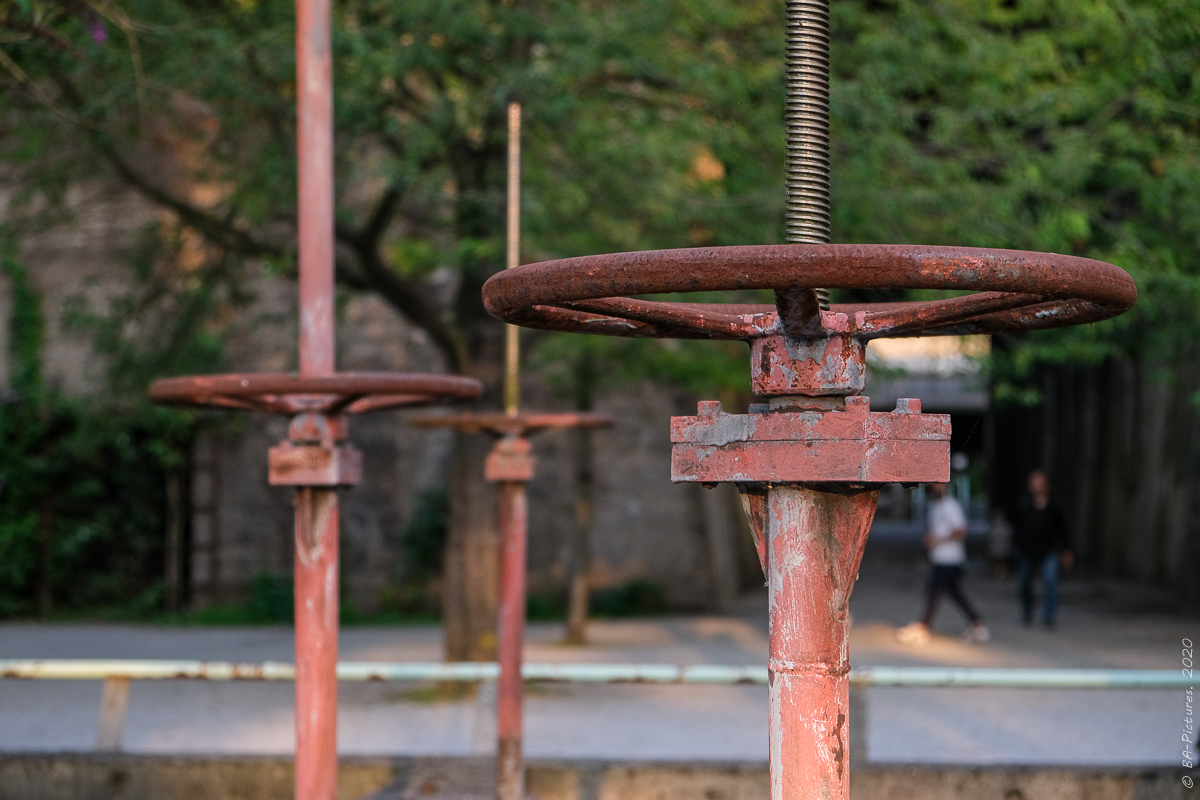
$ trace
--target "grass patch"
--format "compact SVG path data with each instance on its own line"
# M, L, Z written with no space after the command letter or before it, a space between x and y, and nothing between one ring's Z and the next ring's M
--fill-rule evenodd
M477 692L478 686L476 682L470 681L441 681L422 685L397 694L397 699L408 702L427 704L457 702L474 697Z

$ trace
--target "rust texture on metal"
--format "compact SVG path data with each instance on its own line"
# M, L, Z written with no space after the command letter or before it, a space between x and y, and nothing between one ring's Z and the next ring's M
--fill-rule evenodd
M748 414L726 414L718 403L701 403L696 416L672 418L672 480L710 485L726 481L738 486L770 593L769 730L772 800L847 800L849 791L847 606L881 484L947 481L949 477L950 423L946 415L922 414L919 400L903 398L892 413L873 413L865 396L866 343L880 337L1032 330L1103 320L1126 311L1136 299L1136 287L1125 271L1104 262L1051 254L965 248L877 245L799 244L773 246L708 248L592 256L528 265L493 276L484 286L485 306L504 321L538 328L622 336L744 340L750 344L752 391L768 402L752 406ZM937 301L823 306L816 287L926 289L976 292ZM667 303L637 297L661 293L774 289L774 305Z
M985 292L976 296L914 303L835 305L821 315L825 330L867 339L891 335L942 335L1050 328L1102 320L1126 311L1136 299L1136 286L1127 273L1112 264L1073 256L992 249L906 245L799 244L680 249L579 257L526 265L494 275L484 286L485 306L498 318L528 327L635 337L750 339L781 331L777 305L734 305L650 302L635 296L662 293L764 289L787 290L817 287L931 289Z
M885 413L870 412L868 398L856 396L843 412L775 412L743 415L725 414L718 403L703 402L696 417L673 417L671 423L673 482L719 483L818 483L879 484L895 482L946 482L949 478L950 420L948 415L921 414L911 402Z
M849 795L849 714L848 604L878 497L878 489L851 494L820 491L790 484L770 489L766 511L767 574L770 600L769 637L769 750L772 800L796 800L800 798L846 800Z
M797 339L782 335L771 335L757 338L751 342L751 387L754 394L762 397L804 395L809 396L858 395L864 388L866 371L865 342L850 336L832 336Z
M352 446L337 446L318 444L295 445L287 440L269 450L268 461L269 466L268 483L274 486L329 487L357 485L361 481L362 453Z

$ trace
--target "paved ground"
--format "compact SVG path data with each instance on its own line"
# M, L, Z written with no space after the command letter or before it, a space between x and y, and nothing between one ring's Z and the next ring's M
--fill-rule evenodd
M1059 630L1025 629L1018 624L1011 583L976 574L967 585L995 633L992 644L971 647L956 639L963 625L956 609L943 608L932 644L911 650L897 645L892 630L917 614L925 566L879 547L870 549L852 603L851 661L856 665L917 665L1178 668L1180 639L1200 640L1200 619L1180 613L1162 593L1106 582L1074 580L1065 583ZM871 762L1075 764L1176 764L1185 706L1182 691L931 690L872 689L868 701L868 747ZM533 687L527 706L527 751L542 758L766 759L766 689L752 686L568 686ZM286 753L292 744L291 684L177 682L137 682L132 691L125 746L135 752ZM589 647L562 646L560 625L531 625L528 660L746 664L766 661L765 593L747 595L731 615L595 623ZM342 684L340 747L344 753L446 755L489 752L493 725L488 694L450 699L413 684ZM292 641L288 628L166 628L143 626L0 624L0 658L72 657L290 660ZM0 681L0 750L88 750L94 745L100 686L97 682ZM439 660L441 634L436 627L358 628L343 630L341 656L348 660Z

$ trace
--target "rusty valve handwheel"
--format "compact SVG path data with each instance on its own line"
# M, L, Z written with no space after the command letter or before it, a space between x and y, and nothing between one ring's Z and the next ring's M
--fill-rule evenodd
M522 266L493 276L484 287L485 306L492 314L508 322L543 329L638 337L719 339L753 339L776 330L799 338L816 334L816 316L803 291L810 287L984 290L972 296L927 302L832 306L832 313L846 317L832 330L865 339L889 336L960 334L1048 328L1103 320L1127 310L1136 298L1136 287L1128 274L1112 264L1072 256L1008 250L897 245L810 244L680 249L579 257ZM632 295L773 288L777 293L776 306L669 303L629 299Z
M286 414L309 412L331 415L363 413L391 408L427 405L443 401L476 399L481 393L481 385L475 379L431 374L346 372L322 377L300 377L285 373L232 374L181 377L158 380L150 387L150 396L154 401L163 403L236 408Z
M1007 250L896 245L805 244L684 249L589 256L527 265L497 274L484 285L484 301L490 313L508 322L543 329L635 337L747 340L751 344L753 391L760 396L854 395L863 390L866 342L872 338L1030 330L1093 322L1119 315L1136 300L1136 286L1128 274L1111 264L1077 257ZM976 294L925 302L837 305L821 312L813 287L975 290ZM658 302L636 299L634 295L773 288L776 300L774 306Z
M269 484L306 487L355 485L361 478L361 454L353 447L339 444L347 436L343 416L393 408L427 405L443 401L472 400L482 393L481 383L471 378L426 374L349 372L317 377L300 377L284 373L234 374L180 377L156 381L149 390L152 400L162 403L246 409L292 415L288 440L269 451Z

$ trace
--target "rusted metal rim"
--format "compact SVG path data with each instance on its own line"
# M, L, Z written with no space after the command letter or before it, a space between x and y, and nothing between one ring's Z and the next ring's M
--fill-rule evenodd
M1064 255L1010 250L904 245L805 244L682 249L588 256L526 265L494 275L483 288L485 306L492 315L511 323L544 329L638 337L751 339L778 328L778 306L665 303L633 299L640 294L774 289L778 293L805 291L815 287L980 290L984 293L954 299L916 303L833 306L835 330L868 339L885 336L938 335L1039 329L1099 321L1123 313L1136 301L1136 284L1124 270L1105 262Z
M149 389L151 399L160 403L237 408L287 414L303 411L358 414L390 408L418 406L444 402L476 399L482 392L482 385L475 379L457 376L411 373L344 372L322 377L301 377L287 373L262 373L189 376L157 380Z
M614 417L602 413L586 412L507 414L497 413L469 413L438 416L420 417L410 420L411 425L426 428L448 428L473 433L492 433L498 435L521 435L552 428L594 428L611 427L616 421Z

